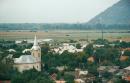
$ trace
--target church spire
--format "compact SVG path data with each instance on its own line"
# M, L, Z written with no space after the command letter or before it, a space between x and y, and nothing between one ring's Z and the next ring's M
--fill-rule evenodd
M35 34L34 42L33 46L38 46L38 42L37 41L36 35Z
M35 34L34 40L34 44L33 45L32 50L39 50L40 48L38 44L37 38Z

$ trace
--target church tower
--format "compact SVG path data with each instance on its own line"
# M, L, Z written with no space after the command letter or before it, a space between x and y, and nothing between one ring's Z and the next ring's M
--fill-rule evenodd
M36 68L34 69L38 69L36 70L41 71L41 49L39 45L38 44L36 36L35 35L34 42L34 43L31 49L31 55L36 58L36 63L34 67Z

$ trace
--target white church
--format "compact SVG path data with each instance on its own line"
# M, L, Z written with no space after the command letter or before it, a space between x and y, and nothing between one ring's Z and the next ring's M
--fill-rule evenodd
M34 68L38 71L41 71L41 49L39 45L38 44L36 36L35 35L34 42L34 43L31 49L31 55L22 55L18 58L14 58L14 67L17 68L19 72L23 72L25 70L29 70Z

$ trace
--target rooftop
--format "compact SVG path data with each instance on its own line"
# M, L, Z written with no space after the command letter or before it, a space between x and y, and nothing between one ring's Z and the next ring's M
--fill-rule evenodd
M23 55L18 58L14 58L14 62L15 64L28 63L34 63L39 61L41 60L37 60L34 56L30 55Z

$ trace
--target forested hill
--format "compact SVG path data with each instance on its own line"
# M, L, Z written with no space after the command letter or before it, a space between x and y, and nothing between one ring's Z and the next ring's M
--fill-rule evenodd
M107 25L97 24L92 24L92 25L84 23L78 24L80 23L76 24L68 24L62 23L54 24L50 24L36 23L12 23L14 24L10 23L12 24L8 23L9 24L5 23L1 23L0 26L0 31L7 30L5 31L12 30L31 30L29 31L36 30L87 30L87 29L89 30L98 29L98 30L103 28L106 29L117 29L117 30L121 29L125 30L123 29L128 30L130 30L130 24L126 25L127 24L122 25L124 24Z
M130 24L130 0L120 0L120 1L109 8L103 12L92 19L87 23L92 24L96 24L99 20L100 18L100 23L103 24L107 25L120 24L126 25Z

